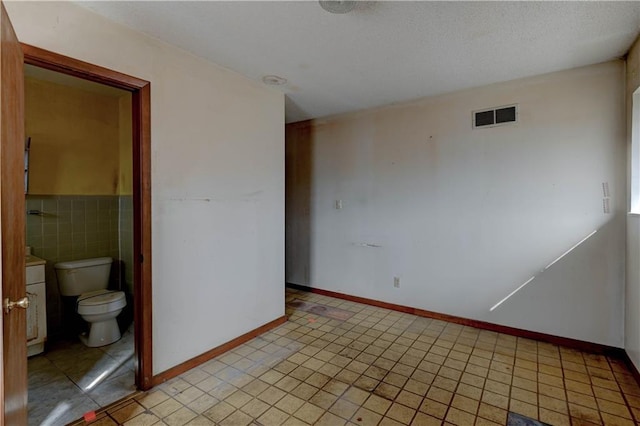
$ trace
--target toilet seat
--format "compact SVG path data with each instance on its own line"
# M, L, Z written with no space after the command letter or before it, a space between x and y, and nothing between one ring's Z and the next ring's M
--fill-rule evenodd
M94 315L107 313L126 307L126 299L123 291L98 290L79 295L77 303L77 313L81 315Z

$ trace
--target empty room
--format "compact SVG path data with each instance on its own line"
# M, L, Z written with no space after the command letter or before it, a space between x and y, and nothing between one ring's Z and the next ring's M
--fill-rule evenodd
M295 1L2 2L0 216L3 317L2 422L8 425L479 425L639 425L640 419L640 2L435 2Z

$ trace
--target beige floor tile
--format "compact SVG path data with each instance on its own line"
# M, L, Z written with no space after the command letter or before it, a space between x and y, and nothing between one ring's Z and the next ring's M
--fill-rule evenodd
M200 415L191 420L187 425L190 426L215 426L215 423L209 419L201 415Z
M556 411L552 411L542 407L539 407L539 419L541 422L556 426L571 426L571 422L569 417L567 414L563 414Z
M288 414L274 407L269 408L262 416L258 418L258 422L264 425L274 426L278 426L285 422L289 418Z
M442 389L435 387L431 387L428 392L426 396L430 399L441 403L447 405L449 404L453 396L452 392Z
M514 399L532 404L538 404L538 393L529 391L519 388L513 387L511 390L511 398Z
M543 408L563 414L568 414L568 409L567 402L565 401L553 398L543 395L539 395L538 400L539 407Z
M317 421L315 424L317 426L341 426L346 424L345 420L329 412L325 412Z
M241 411L249 415L253 418L256 419L269 409L270 407L268 404L256 398L251 400L241 407Z
M387 417L383 417L383 418L379 424L379 426L402 426L402 423Z
M618 384L613 380L598 378L600 377L590 376L591 381L593 386L597 386L602 387L606 389L617 391L619 388Z
M197 417L197 414L185 407L183 407L168 416L162 419L167 425L174 426L182 426L186 424L194 418Z
M117 422L121 424L128 420L132 419L141 413L145 412L145 408L141 405L135 402L132 402L114 412L110 414Z
M385 416L395 420L403 424L410 424L416 412L416 410L397 403L393 403L385 415Z
M176 411L184 406L179 402L172 398L171 398L151 408L150 411L152 412L160 418L163 418Z
M601 424L599 412L594 409L571 403L569 403L569 408L570 416L575 419L584 420L591 422L595 424Z
M479 417L478 418L477 416L475 425L478 426L504 426L504 423L496 423L487 419Z
M355 313L350 320L343 322L287 308L289 322L136 398L111 409L100 421L140 424L245 426L254 422L267 426L336 425L460 425L505 426L508 410L557 426L633 424L633 415L640 416L640 388L622 361L541 342L410 315L308 293L288 291L287 300L299 299L349 310Z
M294 414L295 417L309 424L314 424L325 412L325 410L317 406L307 402L305 402Z
M168 399L169 397L167 394L160 390L154 390L141 395L135 399L143 406L148 409Z
M229 404L225 402L220 402L211 408L203 413L204 416L216 422L220 422L230 414L235 411L235 408Z
M327 384L331 379L331 377L322 373L318 372L315 372L305 380L305 384L306 383L317 388L321 388Z
M252 399L253 399L251 395L241 390L238 390L223 400L237 409L243 406Z
M466 372L468 373L463 373L460 380L461 382L478 388L483 388L486 380L484 377L481 377L471 373Z
M631 426L636 424L632 419L624 418L613 415L606 413L601 413L602 418L604 422L605 426Z
M384 415L388 409L391 405L391 401L383 398L376 395L370 395L366 402L364 403L363 407L381 415Z
M308 423L302 421L294 417L289 417L283 424L283 426L308 426Z
M143 413L123 423L126 426L148 426L158 424L160 421L160 419L154 415L150 413Z
M538 409L537 405L531 404L517 400L511 398L509 408L510 411L516 413L535 419L538 419Z
M349 386L346 384L342 382L340 382L336 380L330 380L328 383L323 386L322 390L324 391L332 394L338 396L342 395L346 390Z
M374 393L377 395L390 400L394 400L400 391L399 387L386 383L381 383L375 388Z
M509 398L505 396L490 392L485 390L483 393L481 401L493 406L504 409L508 409L509 403Z
M428 415L421 412L418 412L412 421L411 426L440 426L443 420Z
M597 399L600 399L609 401L620 404L625 404L625 401L623 397L621 392L602 388L598 387L593 387L593 391Z
M223 420L220 424L222 426L244 426L248 425L252 423L254 419L250 416L246 414L241 411L235 411L235 412Z
M478 416L491 421L504 425L506 422L508 413L507 410L502 409L485 403L480 403L478 412Z
M275 387L271 386L258 395L258 399L263 401L270 405L274 404L287 394L285 392Z
M479 404L478 400L473 399L460 395L455 395L451 403L451 406L458 409L475 415L478 409Z
M328 411L342 418L347 420L351 418L358 409L359 405L353 403L345 399L338 399L329 409Z
M538 393L544 395L558 399L566 400L567 396L566 392L565 392L564 388L560 388L552 386L546 384L538 383Z
M567 390L566 393L568 402L575 404L581 405L587 407L596 407L596 400L593 396L585 394Z
M309 399L309 403L310 402L326 410L339 398L337 396L324 391L325 390L319 390L313 397Z
M429 415L440 419L444 419L448 408L448 405L432 400L428 398L425 398L419 409L420 411L425 413Z
M365 426L374 426L378 424L382 419L382 415L379 414L365 408L359 408L353 416L351 421L357 424Z
M292 414L298 410L305 402L304 400L297 397L291 394L287 394L274 405L281 410L289 414Z
M487 379L485 385L484 389L493 393L494 393L509 397L511 386L508 384L502 383L491 379Z
M513 378L518 377L532 381L537 382L537 372L533 370L526 369L521 367L515 366L513 372Z
M255 379L249 383L242 388L243 391L255 397L261 393L269 387L269 384L258 379Z
M626 405L616 403L598 398L596 398L599 410L603 413L608 413L620 417L624 418L631 419L631 415L629 410Z
M450 407L447 413L445 420L450 423L456 425L462 426L469 425L473 425L476 419L475 415L459 410L453 407Z
M290 392L291 391L298 386L301 382L301 381L295 378L290 376L286 376L277 382L274 386L286 392Z
M422 402L423 397L414 393L404 390L400 392L395 401L405 406L409 407L413 409L418 409L418 408ZM364 395L365 400L368 395Z

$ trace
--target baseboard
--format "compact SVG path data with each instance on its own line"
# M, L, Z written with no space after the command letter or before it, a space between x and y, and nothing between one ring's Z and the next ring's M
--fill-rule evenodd
M577 349L582 351L618 357L619 358L628 358L624 349L601 344L547 334L476 320L395 304L367 298L311 287L296 284L286 283L287 287L337 298L396 311L412 314L417 316L435 319L477 328L545 342Z
M154 387L214 358L282 324L287 321L287 316L282 316L278 318L223 344L184 362L156 375L153 376L152 381Z
M640 373L628 355L626 351L623 351L622 359L634 377L637 383L640 384Z

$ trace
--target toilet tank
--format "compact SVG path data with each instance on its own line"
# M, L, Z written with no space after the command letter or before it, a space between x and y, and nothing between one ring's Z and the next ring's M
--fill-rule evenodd
M59 290L62 296L78 296L84 293L97 290L106 289L108 286L110 272L113 259L109 257L102 257L65 262L61 262L54 265L58 283Z

